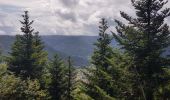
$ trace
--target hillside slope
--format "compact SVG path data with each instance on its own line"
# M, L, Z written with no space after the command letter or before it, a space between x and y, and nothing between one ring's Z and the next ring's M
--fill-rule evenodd
M53 35L49 35L47 36L42 36L42 39L45 45L45 49L48 53L49 54L49 58L52 58L54 54L58 54L64 59L65 59L69 56L71 56L73 61L74 65L79 66L83 66L87 65L90 58L91 53L92 54L94 46L93 45L97 38L97 36L67 36ZM15 36L1 35L0 38L0 47L2 50L3 54L7 55L10 51L11 46L15 39Z

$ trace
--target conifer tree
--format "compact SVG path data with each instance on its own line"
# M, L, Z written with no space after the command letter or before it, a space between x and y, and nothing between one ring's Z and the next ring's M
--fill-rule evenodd
M159 87L166 85L169 81L169 76L168 72L169 68L168 69L169 63L169 58L167 57L163 57L162 55L165 49L169 46L170 42L170 34L169 27L164 21L170 14L170 8L164 8L164 6L169 1L159 0L132 0L132 4L134 7L136 11L136 18L134 18L130 16L124 12L120 12L121 16L126 19L129 23L129 25L124 24L120 21L116 20L116 23L119 25L116 27L118 34L113 33L113 34L115 38L119 43L122 47L122 49L130 55L132 59L133 63L131 67L129 67L129 71L134 76L132 77L133 83L133 91L132 96L134 100L136 96L139 100L141 98L145 100L153 100L155 99L154 95L159 89Z
M110 87L109 88L110 80L108 80L108 77L110 77L108 71L109 73L109 66L108 59L110 59L112 55L112 49L110 45L112 39L106 32L108 28L107 22L103 17L100 22L98 23L100 23L99 28L99 37L96 43L94 44L96 47L94 51L94 55L92 57L92 64L94 64L96 68L96 72L94 74L97 79L98 80L96 80L99 87L107 92L108 92Z
M48 55L46 51L44 51L44 43L42 41L40 35L39 37L39 32L34 32L33 35L33 48L34 52L32 54L32 58L34 62L33 64L35 73L35 77L36 75L38 79L39 77L39 79L42 78L42 75L45 74L45 68L47 67L47 63L48 57L47 57Z
M85 71L84 73L88 80L87 85L85 81L85 84L87 87L86 93L91 97L95 99L102 99L111 98L107 100L111 100L115 98L111 97L113 93L113 88L112 75L108 72L110 72L110 68L109 64L108 59L111 59L112 55L112 49L110 45L112 38L106 32L108 28L107 23L107 22L103 17L100 22L99 31L99 37L97 41L94 45L96 46L94 53L92 57L92 64L95 65L91 68L88 68L86 73Z
M133 83L132 85L131 82L132 84L131 80L128 79L131 78L131 73L129 73L128 68L130 65L131 67L131 60L132 62L131 57L128 53L123 52L123 50L117 49L116 50L114 47L113 52L111 59L108 59L110 67L109 68L108 73L111 77L110 79L111 85L108 91L109 91L110 96L114 97L119 100L125 99L126 100L131 100L132 98L130 96L132 92L131 91Z
M30 21L28 13L28 11L25 11L24 15L22 15L23 19L23 21L20 21L22 25L21 30L23 33L23 35L16 35L16 40L13 45L12 48L12 52L11 50L10 56L8 60L9 70L13 72L14 74L23 78L23 79L27 79L28 77L32 79L41 77L42 70L45 63L46 55L42 49L43 49L43 47L40 39L37 33L36 32L34 36L34 30L31 26L33 23L33 21Z
M74 87L76 80L75 80L77 73L76 75L75 69L72 64L71 58L69 55L68 59L68 63L67 74L67 85L66 96L67 98L65 99L69 100L73 100L74 98L74 96L72 94L73 91L75 86Z
M100 23L99 30L99 38L98 38L96 43L94 44L96 47L94 51L94 54L92 56L92 64L93 64L97 67L101 66L102 68L106 70L108 68L107 59L110 58L111 58L111 54L112 50L110 46L111 41L112 39L106 32L108 28L107 22L103 17L100 22L98 23Z
M72 90L73 100L94 100L88 95L87 95L85 91L86 91L86 85L84 85L84 82L88 81L87 80L84 76L82 72L82 71L86 70L83 68L77 68L76 70L77 74L76 79L76 83L74 84L75 86L73 92Z
M98 72L95 68L95 66L91 66L93 67L88 68L83 72L85 76L87 79L84 83L83 81L83 85L87 88L84 89L85 94L86 94L91 98L95 100L115 100L115 98L110 95L108 89L111 89L112 87L112 76L104 71L100 69L98 69Z
M67 71L66 70L66 66L65 66L63 61L57 56L59 55L55 55L54 58L51 63L50 66L51 82L49 86L50 96L51 94L52 100L61 100L65 98L64 96L66 91L67 84L66 75Z

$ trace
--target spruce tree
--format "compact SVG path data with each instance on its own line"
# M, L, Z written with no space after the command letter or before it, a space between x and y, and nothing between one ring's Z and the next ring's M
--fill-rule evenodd
M108 28L107 22L103 17L100 22L99 29L99 37L96 43L94 44L96 47L94 51L94 53L92 57L92 64L95 65L91 68L88 68L86 73L85 71L84 73L88 80L87 85L85 81L85 84L87 87L86 93L91 97L95 99L105 99L109 97L110 99L114 99L114 98L110 96L113 96L113 88L112 75L108 72L110 72L110 67L108 59L111 59L112 55L112 49L110 45L112 38L106 32Z
M103 17L100 22L98 23L100 23L99 28L99 37L96 43L94 45L97 47L94 49L94 53L92 57L92 64L94 64L96 69L96 72L94 74L97 79L97 83L100 88L104 90L108 93L110 86L109 88L110 82L110 80L107 80L109 76L110 78L108 71L109 73L109 66L108 59L110 59L112 55L112 49L110 45L112 39L106 32L108 28L107 22Z
M102 68L106 70L108 68L107 59L110 58L111 58L111 54L112 48L111 49L110 44L112 39L106 32L108 28L107 22L103 17L100 22L98 23L100 23L99 28L99 38L98 38L96 43L94 44L96 47L94 50L94 54L92 56L92 64L93 64L97 67L101 66Z
M51 82L49 86L49 91L52 98L50 99L55 100L61 100L65 98L64 96L66 91L67 84L66 75L67 72L66 67L64 64L64 62L57 56L59 55L55 55L54 58L51 63L50 66Z
M34 32L33 35L33 50L34 50L32 54L32 58L34 62L33 64L35 73L33 74L38 77L35 78L42 79L42 75L45 74L45 70L47 69L45 69L47 66L48 54L45 50L44 52L44 43L42 41L40 35L39 37L39 32Z
M28 13L28 11L25 11L24 15L22 15L23 19L23 21L20 21L22 25L21 30L24 33L21 35L16 35L16 40L13 45L12 48L12 52L11 50L10 56L7 62L8 62L9 67L8 69L16 75L22 77L23 79L32 78L30 79L39 78L41 77L42 70L45 63L46 55L45 53L41 53L45 51L43 51L43 47L40 39L37 33L35 33L33 28L31 26L33 23L33 21L30 21Z
M108 59L109 63L109 67L110 65L108 72L109 76L111 76L110 80L109 80L111 84L109 87L110 87L108 91L109 91L110 96L114 97L119 100L125 99L126 100L130 100L132 99L130 95L132 94L131 89L132 91L132 85L134 85L130 83L132 83L130 79L131 77L131 73L129 73L128 68L130 65L131 67L131 62L132 60L128 53L123 52L123 50L117 49L116 50L114 47L113 52L111 59Z
M120 12L121 16L126 19L129 23L129 25L124 24L120 21L116 20L116 23L119 25L116 27L118 34L113 33L113 34L115 38L119 43L122 47L122 49L130 55L132 59L133 63L129 69L129 73L130 71L133 76L132 78L133 82L133 93L132 95L133 99L141 98L147 100L155 100L154 95L159 89L161 87L167 84L168 84L169 80L168 68L169 64L169 58L165 56L162 56L163 53L165 49L169 46L170 42L170 34L169 27L164 21L170 14L170 8L164 8L164 5L169 1L159 0L132 0L132 4L134 7L136 11L136 18L134 18L130 16L124 12Z
M67 74L66 73L67 77L67 86L66 90L67 88L66 93L66 99L69 100L73 100L74 98L73 93L72 93L75 87L75 84L76 80L75 79L77 74L76 73L75 69L72 64L71 58L69 55L68 59L68 63Z

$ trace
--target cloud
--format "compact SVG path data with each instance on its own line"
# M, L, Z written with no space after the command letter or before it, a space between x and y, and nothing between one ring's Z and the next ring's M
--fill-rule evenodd
M62 18L64 20L69 20L73 22L77 22L75 21L77 20L76 13L71 11L67 12L62 11L64 12L61 11L58 11L56 12L55 13L55 14Z
M66 7L73 7L77 5L79 1L80 0L61 0L61 1L64 5Z
M20 26L19 20L22 20L21 15L22 15L24 10L28 10L30 15L31 16L29 17L35 21L33 26L35 30L40 31L41 36L42 35L47 35L51 34L56 35L97 35L98 33L98 23L100 19L100 18L105 17L108 21L110 26L111 26L110 30L114 30L115 22L114 24L114 19L119 19L123 21L126 21L120 17L120 11L124 11L130 15L135 16L135 12L131 4L130 0L0 0L0 34L4 34L13 35L17 33L21 33L20 30L21 24ZM170 18L166 20L169 24L170 19ZM170 6L169 2L166 7Z

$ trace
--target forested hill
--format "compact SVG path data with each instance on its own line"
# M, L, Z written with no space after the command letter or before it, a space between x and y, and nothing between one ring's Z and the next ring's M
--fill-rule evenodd
M45 45L45 49L48 53L50 60L53 56L53 55L57 53L58 54L64 59L66 60L67 57L70 56L72 57L73 64L76 66L85 66L89 64L90 59L92 52L93 54L94 45L93 45L96 41L97 40L97 36L72 36L54 35L47 35L45 36L41 36L42 39ZM11 46L15 39L15 36L1 35L0 36L0 47L1 49L3 54L7 55L10 50ZM116 43L113 39L112 44L112 46L116 46ZM168 49L165 54L165 55L169 52L170 48L168 48Z
M50 58L54 55L52 54L58 53L61 57L65 59L66 57L71 56L73 60L74 64L74 65L79 66L83 66L87 65L89 60L90 60L90 55L92 54L94 46L93 45L97 38L97 36L69 36L53 35L50 35L46 36L42 36L42 39L45 44L45 48L48 53ZM11 46L15 39L15 36L0 35L0 46L4 54L8 54L8 53L10 50Z

